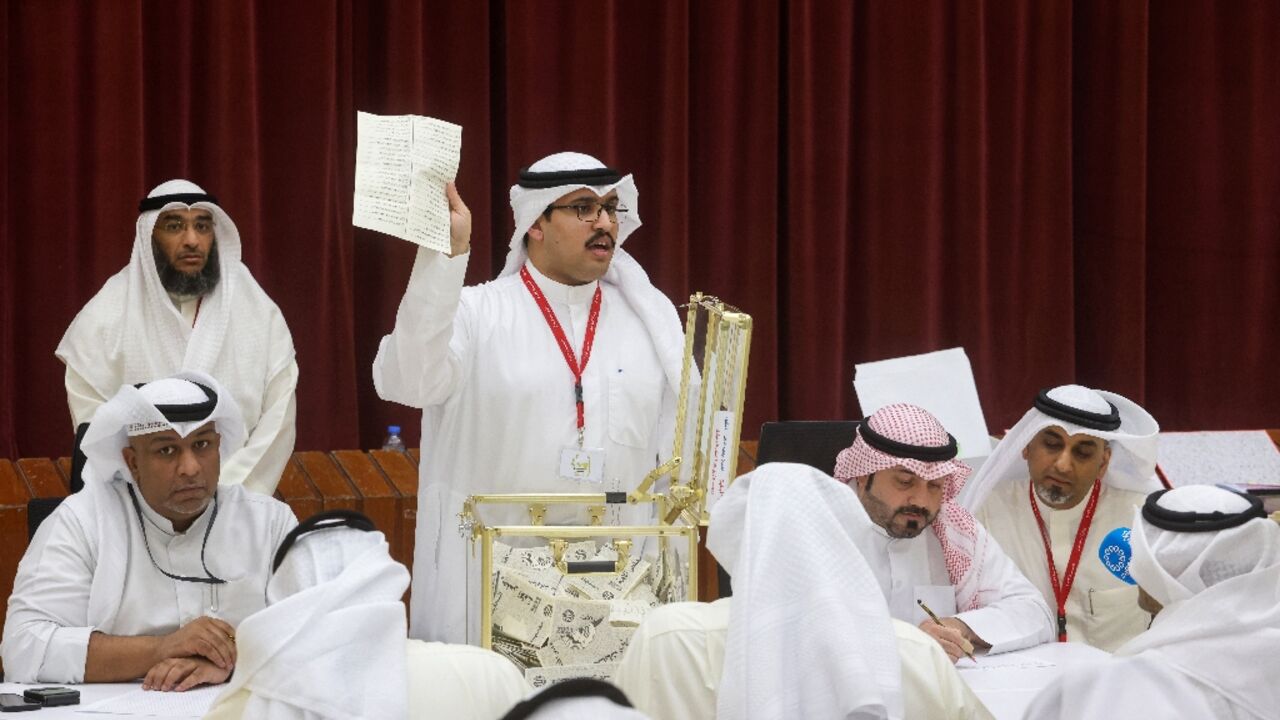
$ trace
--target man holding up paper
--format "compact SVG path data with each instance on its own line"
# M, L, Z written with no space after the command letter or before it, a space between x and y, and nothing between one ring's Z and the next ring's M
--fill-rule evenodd
M1042 595L1058 617L1058 640L1083 642L1111 652L1147 628L1151 617L1137 606L1137 588L1111 572L1100 559L1100 551L1117 528L1126 528L1147 494L1162 487L1155 475L1158 423L1140 406L1117 394L1070 384L1042 391L1019 423L1009 431L977 474L971 478L957 500L972 510Z
M448 186L451 253L420 249L391 334L383 338L373 369L375 386L381 398L424 409L421 472L410 631L413 637L454 642L478 639L478 575L467 573L468 543L457 531L457 516L468 494L627 491L658 463L660 449L670 449L683 348L682 326L672 303L650 283L645 272L620 246L639 225L638 192L632 178L580 153L557 153L524 169L509 193L516 223L505 268L496 280L476 287L462 288L469 249L471 216L452 185ZM546 523L586 523L580 510L549 508ZM523 513L486 509L486 520L525 524ZM646 522L642 509L624 509L628 522Z

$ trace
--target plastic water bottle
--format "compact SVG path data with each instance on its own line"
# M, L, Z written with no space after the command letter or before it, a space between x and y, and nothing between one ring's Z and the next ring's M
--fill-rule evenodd
M406 452L406 447L400 435L401 428L397 425L392 425L387 428L388 432L381 449L391 451Z

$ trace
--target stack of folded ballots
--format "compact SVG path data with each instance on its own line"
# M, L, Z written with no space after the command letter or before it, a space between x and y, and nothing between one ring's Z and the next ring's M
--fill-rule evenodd
M662 571L674 565L632 554L621 573L600 575L565 575L556 568L549 547L514 548L496 541L493 546L494 569L493 608L493 648L525 670L526 678L536 689L574 676L610 679L636 627L650 609L661 603L660 597L683 597L677 573ZM568 544L564 556L566 562L616 560L618 555L612 546L590 540Z

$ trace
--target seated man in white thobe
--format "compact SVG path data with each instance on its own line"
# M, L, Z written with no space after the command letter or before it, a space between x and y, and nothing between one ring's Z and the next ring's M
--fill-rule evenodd
M859 424L854 443L838 455L834 476L854 489L873 522L873 530L861 539L860 546L887 599L892 617L915 624L936 639L954 661L977 647L996 653L1020 649L1052 640L1052 616L1041 594L1022 574L981 524L964 508L953 502L971 469L956 459L957 441L924 409L904 403L883 407ZM930 619L926 607L941 619L941 624Z
M713 509L707 545L732 576L735 596L710 603L674 603L653 609L636 630L614 679L640 709L657 720L686 720L746 717L849 717L852 711L874 716L936 720L991 717L965 683L937 642L908 623L890 619L887 603L854 538L870 533L871 522L858 500L829 475L804 465L770 463L738 478Z
M1162 487L1155 474L1158 423L1144 409L1120 395L1071 384L1042 391L1024 417L1011 429L956 499L983 524L1056 613L1058 640L1088 643L1110 653L1146 628L1151 618L1136 604L1137 589L1112 573L1100 559L1100 547L1114 528L1126 526L1149 493Z
M413 637L453 642L478 641L478 576L468 577L466 561L471 552L456 526L465 498L472 494L627 491L635 487L671 450L684 343L682 326L674 307L621 245L640 226L635 181L585 155L559 152L523 170L510 195L516 224L505 268L497 279L479 286L462 287L469 254L471 216L450 184L452 254L420 249L391 334L383 337L372 372L379 397L423 409L422 453L410 624ZM650 509L610 504L608 523L652 523ZM586 509L551 505L544 520L548 524L588 524ZM489 507L485 519L492 525L528 523L528 512Z
M295 394L298 372L291 335L282 314L241 261L241 240L236 226L214 197L187 180L171 180L156 187L141 203L129 265L110 278L73 320L54 353L66 366L65 383L74 427L90 421L101 404L123 385L149 381L185 370L204 372L217 378L239 407L247 433L244 445L222 463L220 483L241 484L259 493L273 494L293 451L295 436Z
M138 387L125 386L96 413L82 444L87 459L85 489L67 498L39 528L18 567L0 648L7 680L19 682L120 682L144 678L145 689L186 681L187 686L225 681L236 661L234 632L241 621L264 606L270 555L297 521L284 503L236 485L218 486L220 462L239 449L245 434L235 401L211 376L186 372Z
M234 675L207 715L207 719L332 717L337 718L449 718L453 720L493 720L532 690L512 663L495 653L471 646L451 646L408 639L403 595L409 584L408 570L390 557L387 541L366 516L347 510L330 510L301 522L280 545L271 564L274 572L267 587L268 607L245 620L237 631L238 664Z
M1132 519L1132 558L1128 569L1140 589L1140 601L1155 615L1150 629L1129 641L1103 662L1073 667L1036 697L1025 716L1029 718L1203 718L1249 720L1275 718L1280 710L1280 683L1275 682L1276 650L1280 645L1280 527L1264 514L1260 500L1221 487L1196 485L1153 493Z

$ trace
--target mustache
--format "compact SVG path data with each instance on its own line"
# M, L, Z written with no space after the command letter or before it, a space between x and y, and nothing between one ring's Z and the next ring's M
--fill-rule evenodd
M607 239L607 244L610 250L616 246L616 241L613 235L608 230L598 230L586 241L585 246L589 247L602 239Z
M927 522L933 516L925 507L910 505L898 508L894 513L895 516L911 513L921 515Z

